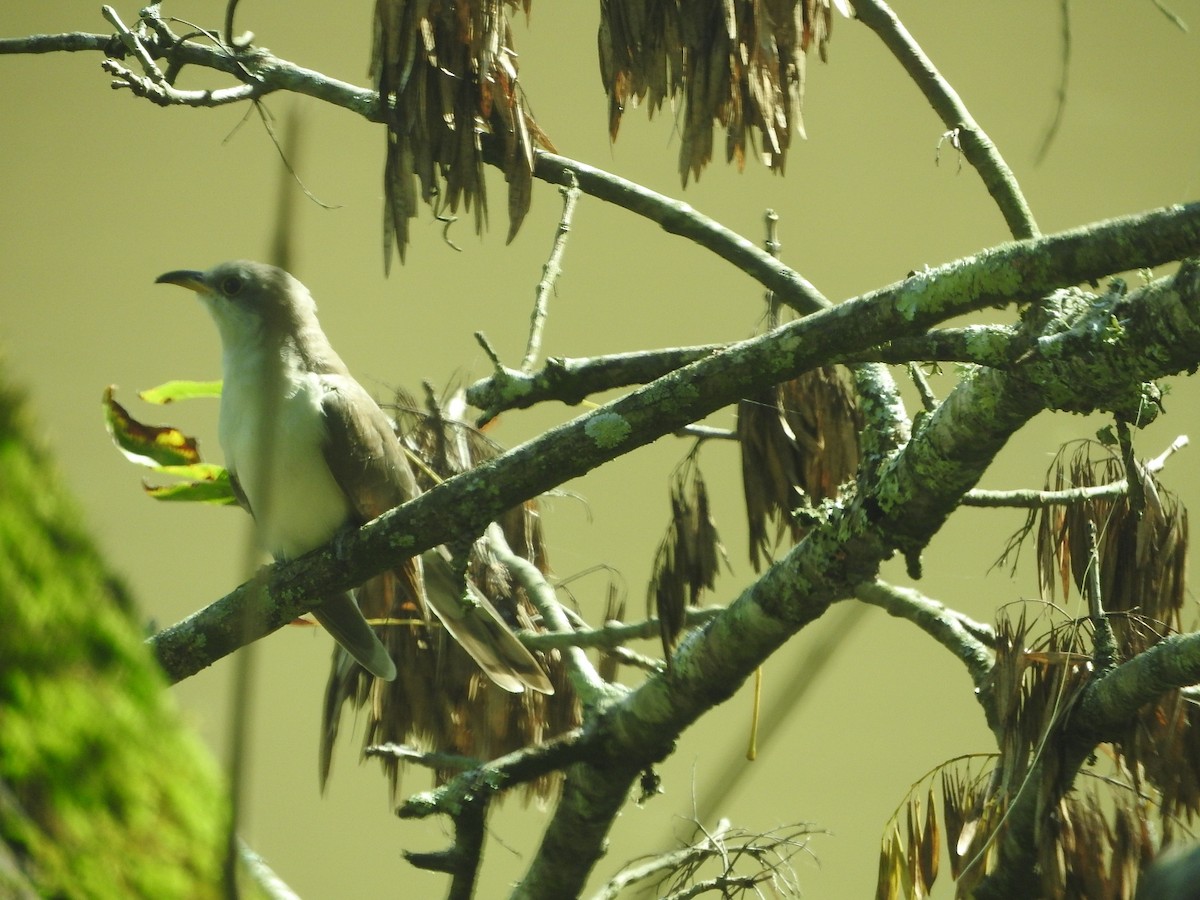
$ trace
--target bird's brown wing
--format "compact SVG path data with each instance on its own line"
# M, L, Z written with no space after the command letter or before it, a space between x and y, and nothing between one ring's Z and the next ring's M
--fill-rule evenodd
M415 478L387 417L357 382L347 376L324 375L327 391L323 405L327 421L328 444L325 455L331 471L364 522L418 494ZM424 596L444 627L499 687L518 694L527 687L542 693L554 693L547 676L535 658L515 636L493 606L454 575L443 550L436 549L424 555L428 565L435 571L427 571L424 586L428 593L421 592L419 567L413 570L419 582L413 586L418 596Z
M396 678L396 669L390 654L366 621L355 600L349 593L341 592L328 597L312 610L313 616L360 664L374 675L388 681ZM239 504L253 516L253 509L235 473L230 470L229 477L231 488Z
M412 470L386 415L360 385L348 375L322 375L322 381L325 388L322 404L326 427L325 460L333 477L349 500L358 524L363 524L416 496L419 492ZM423 608L424 596L419 561L411 560L395 570L407 599Z

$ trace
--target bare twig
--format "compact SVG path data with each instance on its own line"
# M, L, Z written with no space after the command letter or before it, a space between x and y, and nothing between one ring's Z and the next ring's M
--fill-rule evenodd
M541 744L523 748L468 769L433 790L419 793L407 799L396 812L400 818L420 819L453 812L467 799L482 793L494 794L534 780L550 772L563 769L583 758L600 736L593 731L586 732L578 729Z
M564 614L553 589L536 565L513 552L509 546L499 525L492 523L487 530L488 545L499 561L510 570L540 614L544 625L552 632L563 634L573 634L573 629ZM618 688L603 681L581 648L577 646L568 645L563 648L568 675L576 693L586 705L595 703L601 697L613 694Z
M240 863L253 881L256 888L269 900L299 900L299 896L273 871L263 858L250 847L246 842L239 838L237 842L238 856Z
M907 369L910 377L920 396L923 409L927 412L933 411L937 405L937 399L924 373L916 363L908 362Z
M567 171L574 173L583 192L619 206L657 223L666 231L686 238L731 263L775 293L779 301L805 314L829 308L830 302L803 276L781 263L752 242L697 211L688 204L653 191L643 186L578 161L540 150L535 155L534 177L560 185Z
M1060 57L1061 72L1056 95L1056 102L1053 118L1045 133L1035 156L1035 165L1044 161L1063 121L1066 107L1068 90L1072 44L1072 32L1070 18L1070 0L1059 0L1061 52Z
M587 396L615 388L647 383L687 364L711 355L727 345L713 344L700 346L635 352L585 358L554 357L547 360L540 372L530 373L507 368L493 357L494 373L467 388L466 394L469 404L483 410L479 424L484 424L505 410L526 408L552 399L571 405L581 403ZM490 358L495 352L489 345L485 349Z
M698 842L627 866L610 879L598 893L594 895L593 900L613 900L626 888L641 881L660 877L698 859L707 859L711 857L715 849L731 830L731 822L727 819L721 819L711 833L706 833Z
M1122 479L1108 484L1051 491L1028 489L1007 491L975 489L964 495L962 502L964 506L987 507L1004 507L1037 509L1054 505L1068 505L1098 499L1109 499L1125 495L1129 491L1128 479ZM1163 453L1142 465L1148 473L1157 473L1163 469L1168 458L1174 453L1188 445L1188 436L1179 435Z
M860 584L855 590L855 596L862 601L882 608L891 615L909 620L934 638L963 662L977 687L982 685L991 672L993 661L991 650L996 640L992 627L974 621L913 589L891 585L879 580Z
M1012 234L1018 238L1036 237L1040 232L1011 170L987 134L975 120L957 93L943 77L888 5L881 0L854 0L855 16L876 33L905 69L948 129L957 130L958 144L969 163L978 171L987 189L997 204Z
M559 188L563 198L563 211L555 235L550 255L543 267L542 276L535 290L535 304L531 315L530 330L526 351L521 366L521 372L526 374L532 371L540 350L547 312L550 294L561 271L561 264L570 230L576 204L580 193L578 184L573 174L567 171L565 185Z

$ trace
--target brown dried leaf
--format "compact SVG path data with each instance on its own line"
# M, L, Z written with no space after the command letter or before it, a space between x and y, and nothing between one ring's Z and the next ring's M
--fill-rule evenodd
M931 889L936 880L938 873L940 850L940 835L937 822L935 800L931 786L928 791L926 803L926 816L923 831L924 837L918 858L919 870L921 874L921 878L927 889Z
M889 834L884 840L881 846L877 879L876 900L897 900L901 895L901 880L900 869L903 864L903 859L897 852L896 843L898 835Z
M825 61L832 22L832 2L844 16L850 10L845 0L724 0L719 4L680 3L675 0L608 0L602 4L598 44L601 75L609 100L609 132L614 141L625 109L643 103L652 117L668 97L680 110L679 125L681 132L679 170L685 187L689 178L697 178L712 156L714 123L725 129L726 158L742 166L749 153L757 154L770 169L783 171L792 133L804 134L801 115L806 53L815 42L821 59Z
M651 604L659 619L665 657L669 663L672 652L683 630L687 606L698 603L704 591L713 589L721 561L726 561L725 550L721 543L711 511L704 479L693 453L676 472L671 485L671 521L656 553L648 594L648 608Z
M462 0L445 4L421 0L376 0L371 73L377 87L388 135L384 183L385 268L390 266L393 243L403 262L408 241L408 221L416 215L418 194L439 216L473 208L476 232L485 228L487 203L483 170L484 140L494 143L509 186L509 241L515 234L529 208L534 144L548 145L527 108L517 82L517 66L508 14L519 5L513 0ZM529 2L519 4L528 12Z
M1158 642L1167 631L1181 628L1180 611L1184 605L1188 524L1186 510L1174 494L1164 489L1151 474L1140 469L1145 505L1140 512L1134 509L1128 496L1094 499L1064 507L1047 507L1040 512L1037 547L1039 578L1043 590L1054 597L1056 580L1050 573L1058 572L1064 597L1072 582L1081 592L1086 581L1090 553L1088 526L1094 522L1097 531L1102 605L1111 622L1122 658L1127 659ZM1111 483L1127 476L1122 462L1096 442L1079 442L1064 446L1056 456L1045 484L1048 490L1094 486ZM1091 458L1096 451L1104 454L1098 461Z
M816 504L836 496L839 486L855 475L859 460L859 435L864 421L855 396L835 366L813 370L739 403L737 431L742 453L743 490L746 502L751 562L757 572L763 560L769 561L785 534L795 543L804 533L792 514L797 507ZM769 524L775 525L773 538L769 533Z

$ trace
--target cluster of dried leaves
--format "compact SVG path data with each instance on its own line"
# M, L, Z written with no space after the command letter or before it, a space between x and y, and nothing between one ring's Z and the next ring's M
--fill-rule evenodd
M825 366L802 374L738 405L737 433L742 453L742 471L750 540L750 560L758 572L786 536L797 542L806 530L795 511L814 508L826 500L835 498L840 486L856 475L860 454L859 434L865 424L855 395L837 367Z
M855 394L836 367L829 366L810 371L739 403L736 435L742 452L743 487L747 511L751 562L757 572L786 538L795 543L806 531L800 513L836 496L839 487L855 475L859 461L859 434L864 424ZM721 560L726 558L711 510L707 490L694 450L675 472L671 489L671 521L656 554L648 595L660 621L663 645L668 660L682 630L687 606L697 604L704 591L713 589Z
M1141 710L1118 739L1103 745L1079 774L1060 770L1062 728L1082 690L1096 674L1097 658L1088 618L1061 620L1039 637L1023 614L1015 621L1002 617L997 627L995 665L983 690L1000 750L988 770L971 772L962 762L949 764L941 776L942 818L938 820L932 786L922 799L915 789L890 826L882 844L877 897L924 897L936 878L939 846L945 843L958 895L965 897L996 864L1010 806L1022 790L1038 792L1037 844L1043 895L1068 898L1131 897L1140 871L1168 844L1200 813L1200 711L1181 691L1171 691ZM1136 655L1179 628L1188 533L1186 510L1150 476L1139 468L1141 490L1033 511L1021 534L1037 528L1038 570L1044 592L1086 590L1092 556L1091 532L1095 534L1104 620L1112 627L1119 662ZM1123 464L1097 443L1083 442L1062 449L1053 463L1044 489L1056 491L1111 484L1127 475ZM1090 457L1099 447L1104 455L1096 462ZM1070 789L1080 777L1089 784Z
M1092 499L1085 502L1047 508L1038 513L1037 548L1039 587L1052 598L1058 589L1067 597L1072 581L1082 593L1085 584L1090 557L1088 522L1095 523L1100 564L1099 575L1103 606L1110 619L1123 658L1128 658L1156 643L1167 630L1180 630L1180 611L1184 603L1188 522L1186 509L1149 474L1140 469L1140 489L1117 497ZM1127 476L1122 462L1096 442L1078 442L1060 451L1051 467L1045 490L1054 490L1110 484ZM1092 453L1100 451L1102 458L1093 462ZM1145 498L1131 503L1131 497Z
M345 703L366 708L364 746L395 743L483 761L549 739L580 724L580 710L557 651L540 655L557 692L549 696L530 691L515 695L494 687L467 654L439 628L430 624L410 598L397 591L388 609L363 609L366 615L409 623L385 629L381 634L398 665L398 677L390 683L375 679L358 665L337 665L338 654L327 685L322 746L322 770L326 772ZM424 411L409 396L397 394L397 428L414 461L418 482L424 491L496 454L495 446L462 419L462 394L455 394L447 411L431 400ZM467 575L515 629L533 629L534 610L524 592L482 541L471 547ZM530 501L510 511L498 521L513 552L545 571L549 570L536 501ZM399 787L400 761L395 755L380 755L395 795ZM529 785L538 796L547 796L555 781L548 776ZM438 771L439 782L456 772Z
M724 0L718 3L697 3L680 0L602 0L599 41L601 75L609 100L609 130L615 141L624 109L644 103L652 116L668 100L679 105L678 120L681 137L679 168L683 184L699 174L712 157L714 121L726 130L726 158L744 166L748 143L753 150L756 140L763 163L782 172L793 132L803 134L801 113L805 76L805 54L815 44L825 61L832 24L832 6L845 16L852 15L849 0Z
M670 662L672 652L684 627L687 605L697 605L704 591L713 589L721 560L727 560L710 507L708 493L694 450L675 471L671 487L671 520L656 553L648 594L658 615L665 658Z
M508 15L520 5L528 15L531 0L458 0L452 3L435 3L430 0L377 0L374 15L374 41L371 68L387 128L384 231L385 265L390 265L393 242L403 261L408 240L408 220L416 215L418 196L438 213L474 207L476 231L481 231L487 219L481 136L490 135L501 158L508 186L509 240L514 236L529 208L534 144L550 146L529 113L517 81L517 62Z

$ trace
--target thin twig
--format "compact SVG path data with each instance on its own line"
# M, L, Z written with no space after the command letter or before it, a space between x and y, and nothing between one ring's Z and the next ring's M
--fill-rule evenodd
M554 357L547 360L538 373L518 371L504 366L496 356L496 351L477 334L477 338L494 365L494 373L465 389L467 400L474 407L483 410L477 423L480 427L505 410L529 408L538 403L554 400L571 405L578 404L590 395L621 387L647 383L687 364L711 355L727 345L718 344L625 353L585 358Z
M1013 236L1017 238L1036 237L1040 232L1013 173L982 127L976 122L955 90L944 78L888 5L881 0L854 0L856 18L874 31L905 69L939 116L947 129L957 130L959 144L967 160L979 173L987 189L997 204Z
M237 838L238 859L258 890L269 900L300 900L299 896L277 875L260 855L253 850L243 839Z
M991 648L995 642L995 632L988 626L974 621L913 589L891 585L880 580L860 584L855 590L855 596L862 601L882 608L891 615L906 619L919 627L948 649L965 664L972 679L978 687L983 685L992 671L993 659Z
M993 490L975 489L964 495L961 505L990 508L1005 507L1035 509L1056 505L1069 505L1097 499L1108 499L1123 496L1129 491L1129 479L1121 479L1108 484L1051 491L1029 489L1007 490ZM1162 470L1171 455L1189 444L1187 435L1180 435L1157 457L1144 463L1142 467L1147 473L1156 473Z
M443 770L452 769L462 771L476 768L483 764L479 759L451 753L431 751L422 751L410 746L390 742L365 747L362 754L367 758L378 757L411 763L435 770Z
M907 367L909 375L920 396L923 409L927 412L932 412L937 406L937 399L924 373L918 364L909 361Z
M1035 155L1035 165L1040 165L1045 159L1063 121L1067 102L1072 42L1072 32L1070 20L1070 0L1059 0L1061 52L1060 56L1061 72L1057 90L1054 116L1044 135L1040 145Z
M537 566L512 551L499 525L494 523L487 528L488 545L499 561L512 573L540 614L544 625L554 632L573 635L573 629L564 614L553 589ZM566 667L572 686L585 705L595 703L599 698L612 694L616 688L603 681L583 650L574 644L563 647Z
M542 276L535 289L535 304L531 314L530 331L525 354L521 364L521 371L526 374L532 371L540 351L549 302L549 296L561 271L561 265L570 231L574 212L580 192L577 180L572 172L566 172L566 185L559 188L563 198L563 211L555 235L551 252L542 270Z
M567 647L613 649L635 640L645 640L659 638L661 625L656 617L648 617L643 620L632 622L611 621L595 628L577 627L570 631L550 631L537 633L521 632L520 639L527 648L543 650ZM721 614L725 608L718 606L689 607L685 614L685 628L701 626Z
M637 864L627 866L610 879L606 885L594 896L593 900L613 900L628 886L675 870L697 859L708 859L713 855L714 849L731 829L731 822L727 819L721 819L712 833L706 835L694 844L652 857Z

